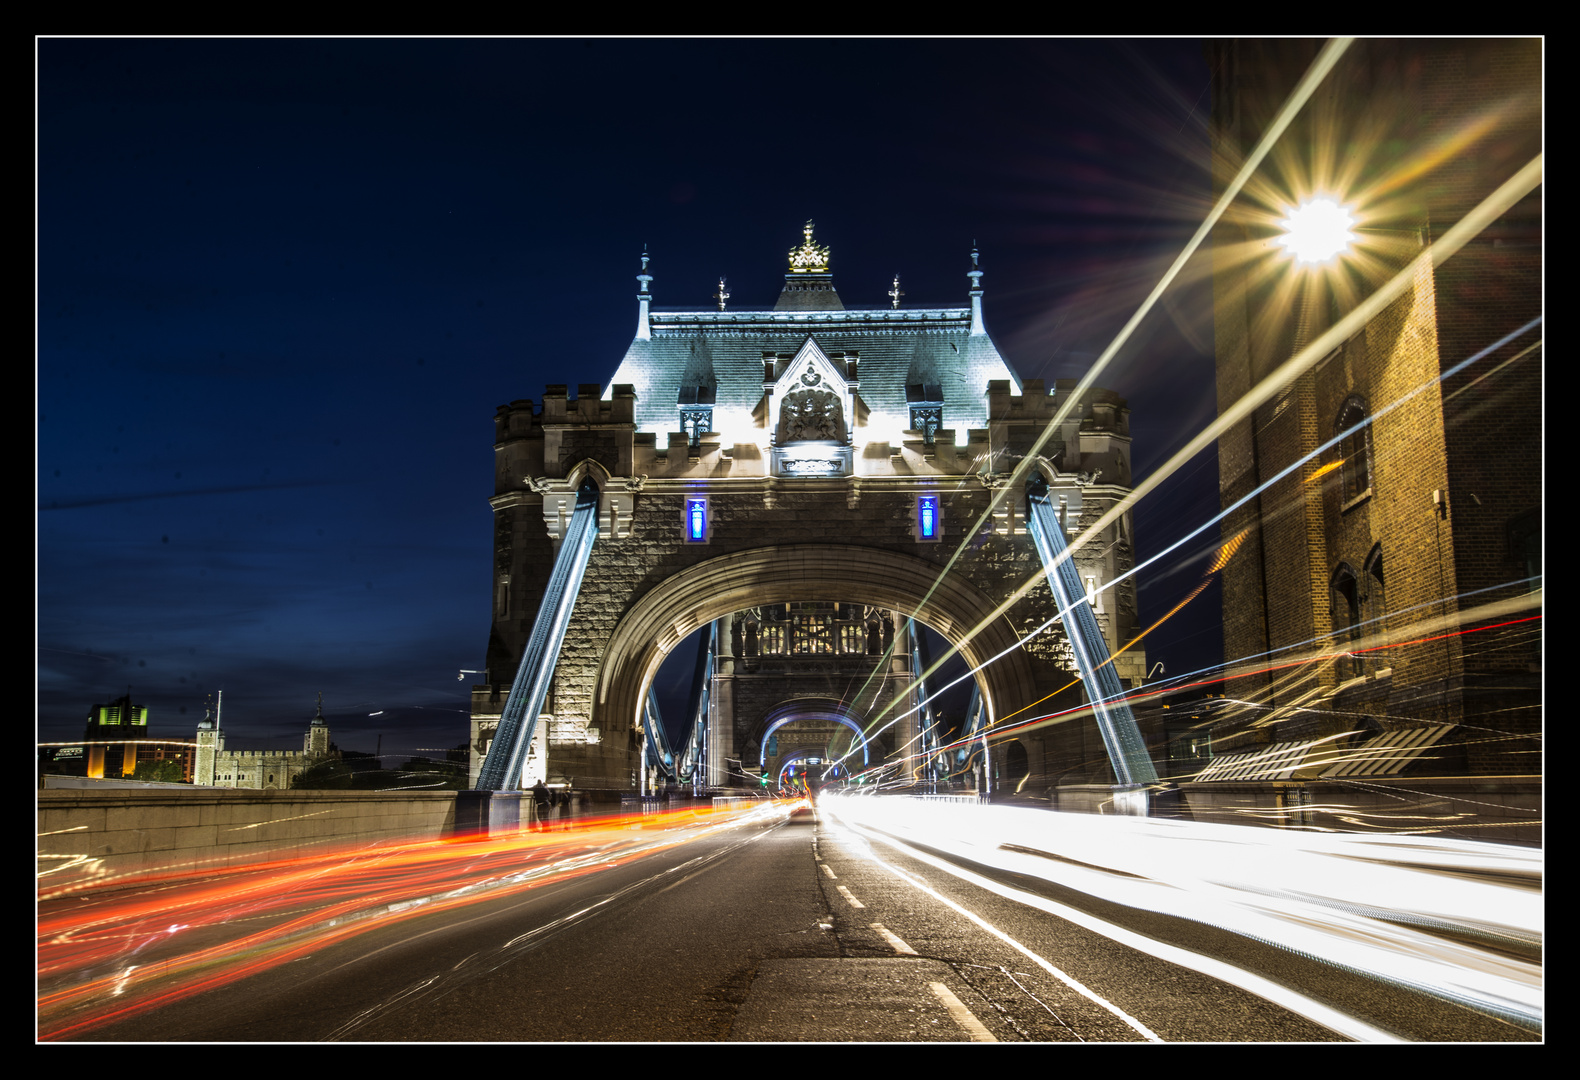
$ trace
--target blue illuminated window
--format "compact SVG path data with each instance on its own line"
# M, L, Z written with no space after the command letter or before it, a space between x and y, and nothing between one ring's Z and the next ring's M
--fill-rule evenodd
M685 501L684 527L687 542L701 543L708 541L708 518L707 499L702 497L687 497Z
M934 495L921 495L917 497L915 527L915 538L919 541L928 542L937 541L941 534L941 512L939 496Z

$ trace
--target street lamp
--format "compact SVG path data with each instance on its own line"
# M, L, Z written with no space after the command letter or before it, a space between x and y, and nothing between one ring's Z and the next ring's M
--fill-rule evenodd
M1308 200L1295 209L1280 223L1286 231L1278 240L1300 263L1322 264L1331 262L1339 255L1347 251L1355 236L1349 230L1356 222L1349 210L1326 196Z

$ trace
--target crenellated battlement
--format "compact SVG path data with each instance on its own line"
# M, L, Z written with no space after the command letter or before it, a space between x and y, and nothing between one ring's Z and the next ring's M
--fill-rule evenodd
M1032 452L1045 429L1064 411L1057 430L1036 454L1056 463L1061 472L1081 475L1097 483L1122 486L1131 485L1129 411L1124 398L1110 390L1092 386L1076 398L1077 380L1057 379L1051 392L1042 379L1027 379L1021 395L1014 394L1007 379L990 382L987 393L990 420L989 451L996 462L1013 462Z
M1078 384L1077 380L1056 379L1052 392L1046 389L1045 379L1026 379L1020 395L1013 394L1009 380L994 380L989 383L987 393L990 423L1039 421L1045 424L1070 402ZM1107 432L1124 436L1129 436L1129 410L1125 399L1113 391L1098 387L1089 387L1070 411L1070 416L1078 420L1082 430Z
M549 384L540 404L524 398L499 407L495 419L499 471L496 495L524 487L531 476L562 478L583 458L593 457L613 475L681 479L772 477L773 432L763 426L731 436L715 431L653 433L637 430L634 418L639 398L630 384L617 384L605 400L598 384L580 384L573 399L565 384ZM957 429L910 430L887 434L859 422L850 433L850 477L965 476L984 471L998 471L1031 451L1047 426L1074 396L1076 380L1057 380L1051 392L1040 379L1030 379L1016 395L1009 380L991 380L986 394L990 427L968 429L964 442L957 441ZM1130 485L1129 411L1123 396L1095 386L1078 398L1038 454L1056 463L1061 471L1086 476L1097 483Z

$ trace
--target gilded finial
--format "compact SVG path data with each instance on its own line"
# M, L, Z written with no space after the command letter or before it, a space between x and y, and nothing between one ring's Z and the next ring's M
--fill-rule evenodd
M892 307L897 309L899 306L900 297L906 294L900 289L900 278L897 273L893 279L892 289L887 294L891 299Z
M731 295L726 291L726 281L725 277L721 276L718 285L718 290L713 297L717 302L721 312L726 310L726 302Z
M822 273L828 272L830 250L827 246L819 247L812 240L814 224L810 219L803 228L804 240L800 247L792 249L789 253L789 263L791 271L797 273L813 272Z

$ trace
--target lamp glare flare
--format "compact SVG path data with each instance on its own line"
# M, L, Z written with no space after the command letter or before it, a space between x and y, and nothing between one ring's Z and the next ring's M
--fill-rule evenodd
M1278 241L1301 263L1320 264L1330 262L1346 250L1356 237L1349 231L1356 221L1348 209L1327 198L1316 198L1305 202L1279 224L1287 231Z

